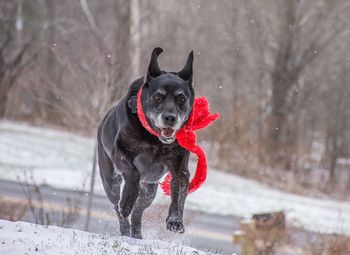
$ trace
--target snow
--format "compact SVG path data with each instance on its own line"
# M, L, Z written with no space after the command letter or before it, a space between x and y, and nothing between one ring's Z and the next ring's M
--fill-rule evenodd
M13 222L0 220L0 254L5 255L9 254L13 255L32 254L59 255L72 254L78 255L83 254L99 254L103 255L114 254L126 255L137 254L145 254L166 255L177 254L181 255L190 254L209 254L178 244L155 240L139 240L126 237L114 237L106 235L95 234L77 230L64 228L53 226L45 226L22 222Z
M231 215L248 218L254 213L279 210L285 210L288 222L296 226L300 226L312 231L327 233L350 234L350 202L327 199L321 199L296 195L277 190L257 182L210 168L208 172L208 179L202 187L187 198L185 209L197 210L207 213L212 213L224 215ZM70 189L87 189L91 166L94 144L94 139L87 138L66 132L58 131L9 122L0 122L0 179L17 180L18 176L22 177L24 171L32 173L37 183L44 183L56 187ZM160 188L155 203L169 203L170 199L161 193ZM95 189L97 193L104 194L100 178L96 178L96 184ZM190 168L194 168L193 162Z

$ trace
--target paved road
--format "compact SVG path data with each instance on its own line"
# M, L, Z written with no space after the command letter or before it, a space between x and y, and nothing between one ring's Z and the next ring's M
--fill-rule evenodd
M231 242L231 236L233 232L239 228L237 219L231 216L225 216L200 213L186 210L184 216L186 231L185 235L175 234L165 230L165 221L167 213L167 206L152 205L145 213L143 220L143 231L145 239L159 239L173 242L177 242L205 251L209 251L222 254L232 254L239 251L239 247L235 245ZM66 206L68 197L73 201L79 201L81 208L79 219L69 227L84 230L86 214L87 194L75 191L70 191L57 189L46 186L42 186L41 190L45 203L45 207L50 211L58 211ZM93 200L92 215L89 230L91 232L107 234L118 234L116 218L111 205L105 196L94 195ZM16 201L25 199L25 193L22 186L18 183L9 181L4 181L0 180L0 195L7 199ZM31 216L27 214L27 220L34 221Z

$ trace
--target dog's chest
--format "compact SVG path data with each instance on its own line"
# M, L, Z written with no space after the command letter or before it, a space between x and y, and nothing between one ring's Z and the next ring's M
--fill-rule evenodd
M145 149L141 152L134 158L133 163L139 171L141 181L146 182L158 182L163 175L169 171L169 163L176 157L177 151L173 149L165 147L149 146L145 146Z

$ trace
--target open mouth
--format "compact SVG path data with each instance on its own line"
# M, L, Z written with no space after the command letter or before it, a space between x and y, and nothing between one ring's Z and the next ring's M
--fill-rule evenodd
M176 134L175 130L171 128L162 128L161 127L160 132L161 130L159 139L164 143L169 144L173 142L174 142L175 138L175 134Z
M171 128L161 128L161 134L162 136L167 138L171 138L175 136L175 130Z

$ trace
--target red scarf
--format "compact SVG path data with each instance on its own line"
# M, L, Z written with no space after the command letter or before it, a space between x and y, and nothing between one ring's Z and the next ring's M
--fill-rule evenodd
M196 154L197 158L198 158L196 170L194 178L191 181L189 187L189 193L191 193L198 189L204 182L207 176L207 161L205 153L201 147L196 144L197 138L197 134L193 131L204 128L212 123L219 118L219 113L211 114L209 110L209 105L208 100L204 97L200 97L195 99L192 111L187 122L176 134L176 138L180 146L193 153ZM151 128L147 121L144 113L142 107L141 99L142 93L142 86L138 92L137 99L137 111L138 117L144 128L152 134L158 137L159 135L156 131ZM170 183L172 178L170 171L165 178L165 179L160 185L166 195L170 195L171 191L170 187Z

